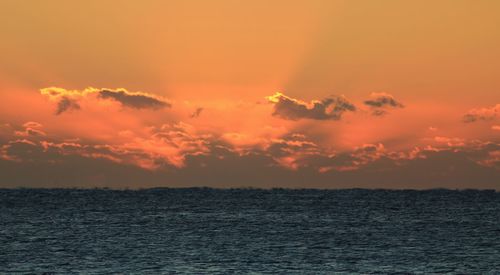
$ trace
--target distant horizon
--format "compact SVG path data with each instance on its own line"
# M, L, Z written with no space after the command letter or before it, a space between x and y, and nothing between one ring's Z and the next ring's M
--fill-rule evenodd
M158 187L136 188L132 188L122 187L118 188L106 187L1 187L0 191L5 190L63 190L65 191L70 190L85 191L89 190L130 191L140 191L163 190L189 190L187 189L202 190L206 189L211 190L219 190L223 191L238 190L245 191L243 190L270 191L276 190L293 191L353 191L357 190L362 191L411 191L419 192L438 191L442 191L465 192L469 191L474 192L492 192L496 193L500 192L500 189L475 189L471 188L459 189L441 188L439 187L427 189L405 189L403 188L399 189L395 188L391 189L383 188L309 188L303 188L299 187L295 188L283 187L285 188L277 187L267 187L262 188L256 187L219 187L197 186L191 187Z

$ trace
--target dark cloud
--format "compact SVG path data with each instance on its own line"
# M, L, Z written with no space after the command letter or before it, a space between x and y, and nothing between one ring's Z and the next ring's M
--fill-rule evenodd
M198 108L192 113L190 117L192 118L196 118L199 117L204 109L205 108L198 107L200 108Z
M80 106L77 101L68 97L62 97L57 104L56 116L57 115L59 115L63 113L64 112L71 110L79 110L80 108Z
M490 121L495 119L499 117L500 115L500 104L498 104L490 108L483 108L473 109L466 113L463 118L463 122L468 123L479 121Z
M151 109L155 110L168 107L172 107L170 103L156 96L150 94L139 92L130 92L125 89L118 89L114 90L110 89L98 89L90 87L83 90L67 90L63 88L53 87L40 89L41 94L58 103L56 113L58 115L69 110L79 110L80 106L79 102L85 100L90 97L100 99L110 99L118 102L123 106L138 109Z
M351 111L355 111L357 108L344 97L337 96L326 98L320 101L313 101L309 104L305 102L292 98L280 93L276 93L276 94L267 98L270 102L274 103L274 110L273 115L284 119L293 120L305 119L324 120L340 120L345 112Z
M405 106L399 102L391 95L383 93L375 93L373 94L372 95L373 99L365 101L364 104L372 107L376 107L378 108L387 106L392 107L396 107L401 108Z
M241 149L211 135L197 134L196 129L186 124L180 123L153 128L151 137L143 142L148 147L116 144L98 144L82 141L69 142L53 140L47 137L26 136L23 140L13 136L10 141L0 141L0 187L30 186L35 187L130 187L139 188L159 186L261 187L344 188L362 187L367 188L494 188L499 189L500 175L500 144L493 142L467 141L453 142L440 138L439 148L429 146L407 152L390 152L381 144L366 144L352 150L340 152L326 151L301 133L291 133L269 140L268 146ZM172 158L163 155L163 151L168 151Z
M125 163L118 163L106 158L96 158L75 154L69 154L54 148L45 148L39 144L19 141L2 146L3 151L8 153L13 159L8 159L0 157L0 169L2 172L0 175L0 187L81 187L85 188L98 187L108 187L123 188L129 186L141 187L136 184L148 180L152 180L151 172L136 166Z
M123 90L108 90L104 89L98 92L98 97L104 99L111 99L120 102L124 106L132 108L141 109L159 109L167 107L171 107L171 104L156 98L151 95L142 93L131 93L127 91Z
M40 89L40 93L48 97L52 100L56 101L57 103L56 115L59 115L67 111L72 110L79 110L80 108L78 101L79 98L87 94L86 90L82 92L78 91L72 91L61 88L53 87L46 88Z
M374 93L371 95L372 99L364 101L364 104L368 106L372 109L372 115L377 116L383 116L387 114L389 114L388 113L387 109L392 108L404 108L404 105L395 99L392 95L384 93Z
M472 149L462 150L453 149L421 151L418 157L397 159L384 154L354 169L350 168L362 161L360 153L374 154L380 150L378 145L367 145L351 153L344 153L332 156L310 154L309 166L301 166L294 170L284 167L264 151L255 151L244 154L237 153L226 145L215 142L211 144L210 154L190 154L186 156L186 165L179 168L159 159L155 160L159 168L155 170L144 169L126 162L116 162L112 158L94 157L95 153L115 155L108 147L102 147L93 154L82 155L77 153L82 148L78 146L64 145L68 148L62 149L55 145L47 146L27 141L15 141L2 146L2 152L10 158L0 157L0 186L5 187L31 186L46 187L109 187L122 188L126 187L139 188L159 186L172 186L250 187L349 188L361 187L366 188L464 188L497 189L500 181L500 162L495 158L486 165L480 164L477 159L489 158L500 149L499 144L491 144ZM328 166L338 168L318 170L318 168Z

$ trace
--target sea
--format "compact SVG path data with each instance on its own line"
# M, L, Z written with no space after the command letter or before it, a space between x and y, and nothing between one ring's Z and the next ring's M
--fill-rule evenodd
M256 189L164 188L137 190L84 189L22 189L0 189L0 274L500 274L500 193L493 190L375 190L353 189L330 190L294 189Z

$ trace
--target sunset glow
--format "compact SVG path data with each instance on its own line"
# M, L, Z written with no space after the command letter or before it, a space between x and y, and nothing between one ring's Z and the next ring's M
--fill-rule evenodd
M367 1L362 5L349 1L314 0L310 1L90 1L80 2L51 0L47 1L1 1L0 7L0 187L34 186L49 187L91 187L142 188L156 186L172 186L341 188L356 187L379 188L500 188L500 32L499 1Z

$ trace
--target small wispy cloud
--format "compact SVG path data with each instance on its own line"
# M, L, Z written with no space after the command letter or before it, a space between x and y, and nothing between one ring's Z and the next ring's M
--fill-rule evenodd
M372 111L372 115L377 116L382 116L387 114L388 113L388 109L400 108L404 108L403 104L397 100L392 95L385 93L372 93L371 95L371 99L364 101L364 104L369 107L370 107Z
M500 104L495 105L495 106L487 108L480 108L472 109L465 114L463 118L463 122L468 123L479 121L490 121L496 119L499 115L500 117Z

